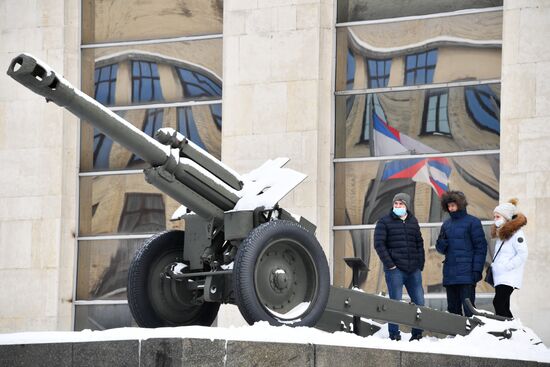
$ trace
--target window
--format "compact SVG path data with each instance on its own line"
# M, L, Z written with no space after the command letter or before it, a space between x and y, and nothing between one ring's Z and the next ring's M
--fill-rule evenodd
M119 233L146 232L157 232L165 229L166 225L165 212L165 207L162 195L160 194L132 193L126 193L124 208L120 216L119 227Z
M191 107L179 107L178 110L178 131L182 134L188 138L201 148L207 150L199 134L197 126L194 119Z
M432 306L447 307L441 278L442 258L434 249L441 224L449 215L441 209L440 197L447 190L461 190L472 202L471 212L482 220L489 220L499 197L499 157L500 65L501 47L495 44L502 34L502 11L468 0L468 7L445 1L418 1L403 12L401 2L337 0L338 22L336 28L335 100L333 177L331 218L333 227L332 254L333 285L349 287L352 273L343 260L351 255L366 261L369 273L360 274L361 290L373 293L385 291L384 270L373 246L376 223L379 218L390 213L394 194L406 191L411 197L410 208L420 224L425 247L426 263L423 272L424 289L431 293ZM402 13L427 14L431 16L394 20L396 11ZM470 9L462 14L440 14L440 12L453 11L454 7ZM479 283L477 293L492 293L494 289ZM366 19L377 21L359 22Z
M500 100L496 94L489 85L467 86L464 91L465 94L466 106L468 113L474 122L483 129L488 130L496 134L500 134L500 122L499 118L500 112Z
M154 137L155 132L162 127L163 109L150 109L146 111L146 115L142 130L149 136ZM128 166L144 162L141 158L134 154L132 154L128 164Z
M405 85L429 84L433 82L433 77L437 61L437 49L409 55L406 56L405 64L406 68L405 73Z
M158 67L156 63L145 61L132 61L132 102L146 102L159 101L163 100L163 97L160 84L160 79L158 71Z
M368 88L380 88L387 87L388 85L391 66L391 59L380 60L368 59L367 60Z
M115 95L116 79L118 67L117 63L101 67L97 67L95 70L94 81L95 87L94 98L100 103L106 105L113 105L115 102Z
M89 20L81 29L82 90L151 137L162 126L178 129L178 107L190 106L180 121L186 132L198 143L198 134L214 156L219 157L221 153L222 93L223 47L223 0L207 0L195 1L183 11L178 2L131 0L122 2L88 1L82 1L82 17ZM74 330L137 326L127 304L126 284L129 264L143 243L152 233L169 229L181 229L182 223L169 221L170 215L181 203L147 183L140 170L148 165L127 149L88 124L83 124L80 134L81 139L78 190L77 277L73 297ZM122 18L136 20L131 22L120 22Z
M448 89L442 90L431 90L426 93L423 118L422 134L430 134L451 135L448 116Z
M212 97L219 98L222 94L222 89L220 84L212 79L198 72L189 69L178 67L177 71L184 90L185 98L205 98Z

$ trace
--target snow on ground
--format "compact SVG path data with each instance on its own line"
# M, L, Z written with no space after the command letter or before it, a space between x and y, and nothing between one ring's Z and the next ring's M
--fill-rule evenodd
M519 320L502 322L480 317L487 324L476 328L467 336L458 336L441 339L434 337L425 337L419 341L408 342L410 335L402 332L402 341L389 341L386 324L375 335L365 338L343 332L338 332L333 334L306 327L292 328L288 326L273 327L266 322L259 322L251 326L222 328L194 326L150 329L136 328L122 328L99 331L86 330L78 332L28 332L5 334L0 334L0 344L23 344L46 343L80 342L114 340L140 340L152 338L194 338L291 343L307 343L353 347L377 348L417 352L449 354L494 358L530 360L542 362L550 362L550 350L540 340L532 330L523 326ZM516 328L510 339L500 339L488 333L490 331L502 331L509 328Z

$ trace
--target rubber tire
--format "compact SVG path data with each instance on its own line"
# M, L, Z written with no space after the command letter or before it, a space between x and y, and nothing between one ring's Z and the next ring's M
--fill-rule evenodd
M195 306L200 308L194 316L184 322L164 319L158 315L153 306L149 294L149 274L155 262L173 251L178 257L174 257L172 261L177 261L179 256L183 256L185 235L185 231L172 230L159 233L151 237L145 241L141 249L137 252L132 261L129 268L127 289L128 297L128 304L132 315L139 326L149 328L194 325L210 326L216 318L220 305L219 303L205 302L201 305Z
M233 274L233 281L236 303L243 317L250 325L258 321L268 321L271 325L306 326L314 326L321 317L325 310L328 301L330 285L330 278L328 265L325 254L315 236L297 223L285 220L275 220L263 224L253 229L245 240L240 245L236 255ZM315 295L308 310L295 321L288 322L288 320L282 321L271 314L261 303L255 285L255 271L258 259L267 247L279 240L290 239L301 244L303 250L308 254L317 273Z

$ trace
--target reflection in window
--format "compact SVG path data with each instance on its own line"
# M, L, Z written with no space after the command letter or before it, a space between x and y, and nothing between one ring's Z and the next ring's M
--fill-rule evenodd
M137 325L130 312L128 305L109 304L101 305L81 305L75 306L75 331L86 330L84 329L99 330L122 327L136 327Z
M94 98L100 103L106 105L113 105L115 102L115 92L117 72L118 68L118 64L105 65L107 66L99 67L95 68L94 82L95 86Z
M472 174L470 173L458 163L454 163L458 173L462 176L467 183L475 187L492 199L497 201L499 197L498 187L494 188L477 178ZM494 158L488 156L484 159L490 160L494 160Z
M442 90L432 90L427 92L425 101L422 132L424 134L436 134L451 135L450 130L448 116L448 89Z
M370 139L371 131L370 132L371 126L371 115L373 94L370 94L365 97L367 98L362 121L363 119L362 129L359 141L359 143L368 143Z
M391 67L391 59L381 60L367 59L368 88L380 88L387 87L389 80L390 71Z
M370 139L371 134L372 122L373 119L380 119L383 121L387 121L386 115L381 105L379 98L374 94L367 95L366 106L364 110L362 130L359 143L368 143Z
M118 233L153 232L158 232L166 228L165 207L162 194L132 193L126 193L124 207L120 217Z
M212 104L214 105L209 105L212 117L215 123L218 130L221 130L222 124L222 105L220 104Z
M162 127L163 109L147 109L145 119L142 130L149 136L154 137L155 132ZM135 164L144 162L142 158L134 154L132 154L128 164L129 166Z
M98 130L99 129L94 128L93 165L94 169L109 169L109 160L113 141Z
M442 210L440 198L434 190L431 191L431 196L429 214L428 221L431 222L442 222L449 217L446 213Z
M406 63L405 80L405 85L428 84L433 83L433 77L437 61L437 50L435 49L430 51L418 53L406 56L405 65Z
M199 134L198 130L192 111L192 107L180 107L177 109L178 115L178 122L177 120L178 131L192 141L201 148L207 150Z
M163 97L160 84L160 79L158 71L158 67L156 63L144 61L132 61L132 102L142 102L159 101L163 100Z
M94 300L101 299L105 300L114 299L127 299L126 287L128 276L128 271L131 261L135 254L143 246L143 239L128 240L124 240L119 244L115 244L108 242L97 242L83 241L79 243L79 268L77 288L77 298L87 300ZM105 248L110 247L111 251Z
M346 118L347 120L350 115L351 111L355 102L355 95L351 95L347 97L346 102Z
M354 84L355 72L356 65L355 64L355 57L351 50L349 49L348 48L347 61L347 67L346 90L350 90L353 89Z
M478 85L465 87L465 93L466 107L469 114L473 121L481 128L492 132L498 134L500 133L500 123L499 119L500 111L500 100L494 91L487 85Z
M222 93L221 85L215 81L201 73L184 68L178 67L177 71L184 90L185 96L187 98L216 97L221 97Z

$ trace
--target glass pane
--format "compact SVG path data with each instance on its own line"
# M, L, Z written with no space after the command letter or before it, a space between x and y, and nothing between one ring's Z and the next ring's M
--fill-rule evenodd
M106 96L94 94L94 81L96 91L98 86L98 72L101 72L101 83L112 88L112 94L107 101L109 105L118 106L123 106L157 102L179 102L184 101L221 99L222 87L222 40L218 39L197 41L164 43L158 44L84 49L82 53L82 90L102 103L106 102Z
M377 294L381 292L388 294L382 265L374 248L374 230L366 229L346 231L334 231L334 247L333 251L334 265L334 286L351 287L352 277L352 270L345 263L343 259L347 257L359 257L367 264L369 271L360 273L361 289L369 293ZM425 266L422 273L424 289L426 293L445 293L445 289L442 284L442 271L444 256L438 253L434 247L441 227L437 227L422 227L421 232L424 240L425 258ZM484 282L479 282L476 291L480 293L493 293L493 288ZM484 230L489 244L493 242L490 237L490 226L485 226ZM485 267L491 262L491 249L488 250Z
M123 327L138 327L138 326L131 315L128 305L124 304L117 305L75 305L75 324L74 331L80 331L85 329L96 330L102 330Z
M500 96L487 86L483 85L465 88L466 107L473 120L480 128L500 134L500 123L499 119L500 111Z
M398 1L376 0L337 0L337 23L357 21L391 18L449 12L465 9L473 9L502 6L503 0L463 0L459 1L451 0L410 0L406 2Z
M426 84L426 69L421 68L416 70L416 75L415 84Z
M144 176L140 174L130 175L96 176L80 177L80 227L79 232L80 236L106 234L153 233L168 229L179 228L181 221L171 222L169 219L180 204L166 195L161 193L154 187L146 182Z
M76 300L127 300L127 295L126 287L127 285L127 277L129 265L135 254L141 247L145 239L122 239L118 240L107 240L79 241L78 248L78 264Z
M468 150L499 149L499 140L500 124L499 120L500 100L500 83L473 87L457 87L434 90L416 90L370 94L371 95L360 94L352 96L336 96L335 154L337 158L360 157L447 152L456 152ZM436 106L429 103L434 93L441 95L439 116L444 119L453 136L422 134L422 131L433 131L423 128L424 121L429 121L430 111L436 112ZM362 141L361 136L366 124L370 126L372 139L368 142ZM491 94L490 106L479 96L486 91ZM372 109L373 104L378 104L380 109ZM350 112L346 115L346 106L351 103L348 107ZM445 109L449 113L442 113Z
M392 59L391 68L387 72L390 76L387 87L392 87L413 84L419 70L424 74L416 83L441 83L461 81L499 79L501 72L502 11L484 13L386 23L337 27L336 91L346 90L347 63L346 56L350 50L355 55L356 69L353 89L362 89L366 87L364 82L367 77L365 68L358 67L370 59Z
M399 160L335 163L335 182L334 225L371 224L390 212L394 195L400 192L406 192L411 196L413 212L420 222L429 222L431 205L438 205L437 200L446 189L459 190L465 193L469 203L468 212L483 220L492 220L492 211L498 203L499 187L499 155L486 155L440 158L419 158Z
M223 1L217 0L187 0L178 2L171 0L144 1L140 0L108 1L82 0L82 40L83 44L123 41L156 39L197 35L222 34L223 6Z
M181 82L184 87L185 97L192 98L210 97L217 98L221 98L221 84L217 81L197 71L194 71L187 68L177 67L178 74Z
M178 107L159 109L138 109L115 112L151 137L155 132L162 127L170 127L180 131L190 139L217 158L221 158L221 103L211 105L198 105L191 107ZM93 128L88 124L81 124L81 172L104 170L142 169L149 166L142 159L113 141L98 130ZM187 119L191 125L190 130L180 129L182 125L181 111L185 111Z

